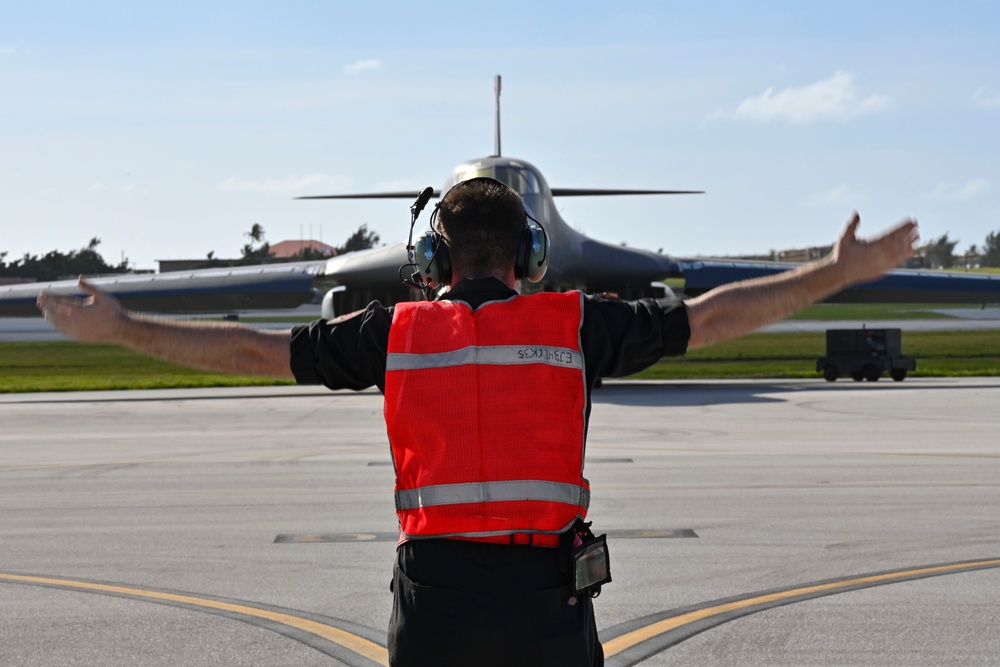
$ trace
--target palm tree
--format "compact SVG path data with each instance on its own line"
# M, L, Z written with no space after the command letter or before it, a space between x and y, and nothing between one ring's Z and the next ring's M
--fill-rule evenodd
M263 227L258 223L254 223L250 231L244 234L254 242L260 243L264 237L265 231Z

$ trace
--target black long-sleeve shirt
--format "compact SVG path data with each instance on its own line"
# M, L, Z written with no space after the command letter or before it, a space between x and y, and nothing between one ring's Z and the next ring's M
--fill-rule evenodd
M625 376L642 370L664 356L682 355L686 352L690 331L686 311L681 302L665 299L646 299L627 301L596 295L586 295L581 340L588 388L592 388L598 378ZM393 308L374 302L363 311L332 321L322 320L293 329L291 343L291 368L299 384L322 384L332 389L363 389L374 386L384 391L386 359ZM445 297L466 302L474 309L487 302L509 299L517 293L496 278L462 280Z

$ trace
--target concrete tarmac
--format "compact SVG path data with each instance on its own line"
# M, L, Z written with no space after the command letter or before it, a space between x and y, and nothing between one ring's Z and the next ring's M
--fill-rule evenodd
M610 382L595 394L587 457L594 528L609 535L614 580L595 603L609 665L996 665L1000 643L1000 378L826 383L822 381ZM378 392L329 392L319 388L274 388L0 395L0 665L51 666L384 665L394 525L391 466Z

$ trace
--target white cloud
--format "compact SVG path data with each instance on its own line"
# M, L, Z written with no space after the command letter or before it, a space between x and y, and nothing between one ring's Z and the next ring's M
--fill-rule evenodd
M927 198L953 202L965 202L986 194L991 188L991 183L988 179L982 178L970 180L963 184L959 185L952 183L943 183L939 184L930 192L926 196Z
M987 91L985 87L980 87L973 96L973 102L978 106L992 108L1000 108L1000 93L991 93Z
M241 179L233 176L218 185L214 189L225 191L256 192L287 195L292 194L325 194L350 186L351 180L345 177L336 177L321 173L312 173L308 174L293 174L283 178L271 179Z
M831 190L811 195L805 201L805 206L818 208L827 207L855 207L867 198L867 193L855 191L845 184L841 184Z
M345 65L342 69L343 72L349 74L354 74L369 70L377 70L381 68L381 62L377 59L368 59Z
M11 54L15 53L15 48L10 45L0 44L0 53L5 54Z
M880 95L873 95L862 98L855 85L853 75L838 71L829 79L798 88L790 87L776 92L772 86L758 96L749 98L740 103L734 117L763 121L782 120L797 124L808 124L825 120L846 121L859 116L886 111L890 106L890 98Z

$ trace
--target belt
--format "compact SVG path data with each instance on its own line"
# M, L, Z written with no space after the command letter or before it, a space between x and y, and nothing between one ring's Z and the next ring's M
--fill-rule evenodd
M552 534L530 533L516 533L507 535L475 537L460 537L456 539L489 543L518 545L525 546L548 547L559 547L559 535Z

